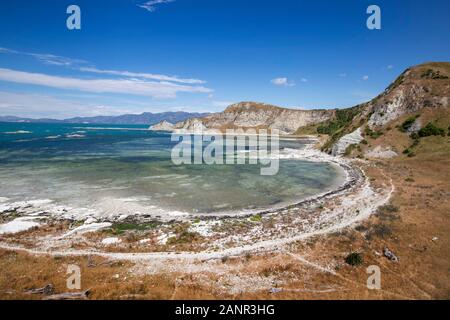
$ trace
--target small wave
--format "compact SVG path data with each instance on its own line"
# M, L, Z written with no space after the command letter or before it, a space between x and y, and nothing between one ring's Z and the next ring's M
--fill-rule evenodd
M59 135L55 135L57 136L48 136L44 138L46 139L56 139L62 137Z
M94 130L117 130L134 131L150 131L146 128L136 128L118 127L75 127L75 129Z
M66 137L69 138L83 138L87 136L81 134L75 133L71 134L66 134Z
M5 134L29 134L33 133L31 131L19 130L18 131L8 132L2 132Z

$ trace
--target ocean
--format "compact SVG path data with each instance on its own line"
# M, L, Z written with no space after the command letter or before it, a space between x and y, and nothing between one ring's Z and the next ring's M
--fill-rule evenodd
M147 126L127 125L111 125L36 123L0 123L0 196L2 204L23 201L33 201L37 203L51 203L64 211L71 210L76 213L91 212L101 216L138 214L158 216L174 216L194 214L210 214L255 211L298 201L335 188L344 181L343 169L333 164L295 159L281 159L279 173L273 176L261 176L259 165L175 165L171 160L171 151L176 143L171 141L169 133L148 131ZM294 152L307 146L307 140L280 140L281 152Z

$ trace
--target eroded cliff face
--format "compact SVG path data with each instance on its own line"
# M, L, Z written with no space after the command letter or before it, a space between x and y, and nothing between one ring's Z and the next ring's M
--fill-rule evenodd
M384 134L392 128L391 124L400 118L406 116L418 116L406 133L409 134L419 131L424 124L419 116L425 112L431 112L438 110L441 119L450 112L450 62L433 62L411 67L404 72L381 94L369 102L362 105L357 115L349 122L332 134L324 150L333 154L343 154L345 149L351 144L359 144L358 139L354 140L355 134L355 128L361 128L364 138L370 139ZM395 152L391 151L388 143L382 148L367 151L368 156L386 157L394 156ZM426 122L438 120L429 118Z
M241 102L230 106L224 111L219 113L213 114L203 118L194 118L175 124L173 129L181 129L192 130L200 121L206 129L217 129L223 131L227 129L243 128L266 129L274 129L278 130L283 134L292 134L300 127L321 122L330 119L334 116L334 110L304 110L286 109L271 105L252 102Z
M408 69L404 72L379 96L368 103L367 109L372 113L367 124L371 127L379 127L384 125L391 121L396 119L405 114L417 112L425 107L438 108L448 108L450 100L450 63L445 62L439 63L436 62L419 65Z

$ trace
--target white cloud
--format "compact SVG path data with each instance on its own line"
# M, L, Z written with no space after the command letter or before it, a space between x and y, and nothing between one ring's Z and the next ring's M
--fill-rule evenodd
M174 76L168 76L159 74L141 73L131 72L127 71L107 70L103 70L92 67L82 67L78 69L84 72L88 72L101 74L105 74L121 76L139 78L162 81L166 81L182 83L189 84L202 84L207 82L197 79L185 79Z
M25 52L14 50L7 48L0 47L0 53L11 54L30 56L46 64L52 65L65 66L72 66L87 63L86 61L79 59L74 59L56 55L50 54L44 54Z
M8 69L0 68L0 80L11 82L44 86L61 89L67 89L99 93L118 93L153 97L156 98L175 98L177 93L181 92L200 93L210 93L214 90L201 86L194 86L182 85L164 81L157 82L134 79L85 79L47 75L47 74L25 72Z
M69 99L61 99L46 95L39 94L0 92L0 115L12 115L22 117L40 118L45 117L61 119L79 116L115 115L137 112L135 109L127 109L117 106L111 106L102 104L86 103L77 102Z
M362 80L366 81L370 78L369 77L368 75L364 75L362 78Z
M276 78L271 80L271 83L275 85L282 86L295 86L295 83L289 81L288 78L284 77L279 77L281 78Z
M143 8L150 12L154 12L156 10L156 6L160 4L164 4L173 2L176 0L151 0L137 6Z
M207 82L205 81L197 79L184 78L180 78L176 76L169 76L160 74L144 73L126 71L108 70L104 70L93 67L79 66L89 64L89 62L80 59L76 59L45 53L44 54L19 51L7 48L0 47L0 53L30 56L38 60L39 61L49 65L55 65L69 67L75 70L92 73L113 75L118 76L140 78L152 80L174 82L188 84L203 84Z

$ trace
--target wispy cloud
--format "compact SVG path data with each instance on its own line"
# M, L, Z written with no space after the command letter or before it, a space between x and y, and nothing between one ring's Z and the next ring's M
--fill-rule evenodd
M287 80L289 79L285 77L279 77L281 78L276 78L271 80L271 83L275 85L282 86L288 86L290 87L295 86L295 83L291 81Z
M394 68L394 66L392 65L388 65L387 68L389 70Z
M302 77L301 82L308 82L308 79L304 78L303 79Z
M0 47L0 53L21 55L33 57L39 61L49 65L54 65L68 67L78 71L119 76L133 78L139 78L151 80L173 82L187 84L203 84L207 82L199 79L183 78L176 76L170 76L161 74L157 74L136 72L113 70L104 70L93 67L92 64L87 61L79 59L75 59L51 54L44 53L44 54L19 51L7 48ZM85 66L90 64L91 66Z
M362 78L362 80L366 81L370 78L369 77L368 75L364 75Z
M340 72L339 77L347 77L347 74L345 73L341 73Z
M143 8L150 12L154 12L155 11L157 6L161 4L172 3L170 2L175 2L175 0L151 0L137 6Z
M118 93L145 96L149 96L155 98L175 98L178 92L203 93L210 93L214 90L201 86L197 86L183 85L165 81L156 82L154 81L147 81L136 79L84 79L69 77L56 76L39 73L33 73L0 68L0 80L17 83L37 85L61 89L66 89L99 93Z
M197 79L185 79L174 76L170 76L158 74L142 73L131 72L127 71L107 70L103 70L92 67L82 67L78 69L84 72L88 72L100 74L104 74L121 76L137 78L150 79L148 80L166 81L182 83L189 84L203 84L207 82Z
M33 57L43 63L51 65L66 66L73 66L87 63L86 61L79 59L74 59L56 55L50 54L45 54L25 52L2 47L0 47L0 53L9 54L13 54Z
M140 110L122 108L122 107L104 104L85 103L68 99L62 99L42 94L19 93L7 92L0 92L0 115L13 115L21 117L30 117L34 118L49 117L59 119L81 116L114 115L118 115L128 113L132 113Z

